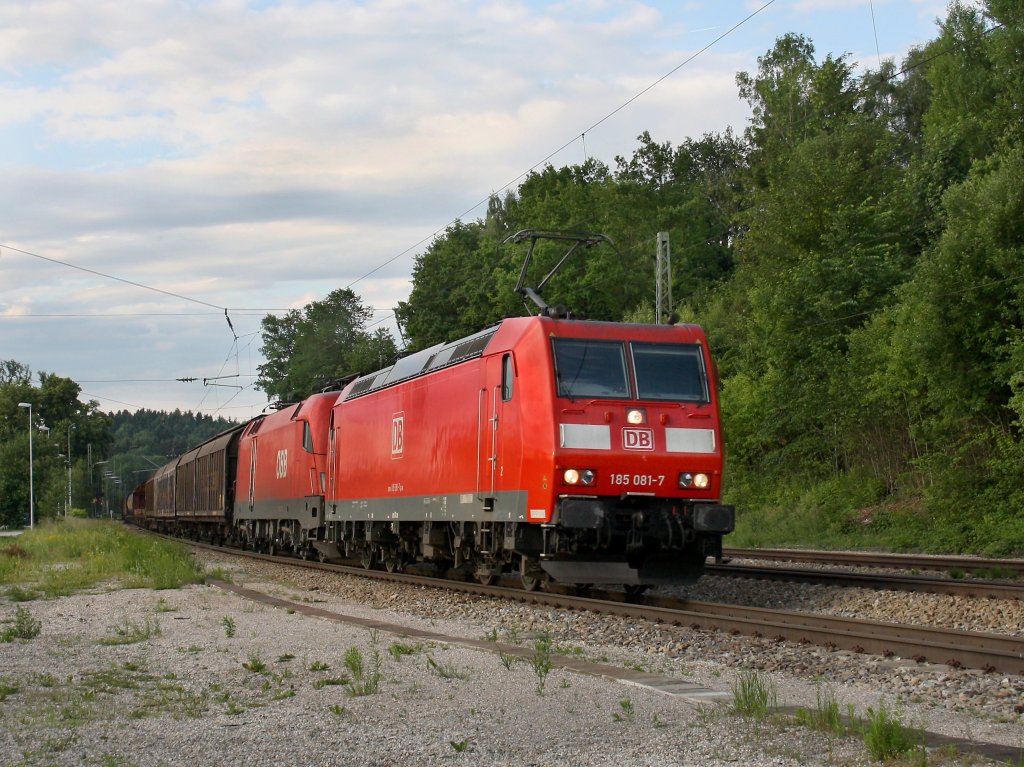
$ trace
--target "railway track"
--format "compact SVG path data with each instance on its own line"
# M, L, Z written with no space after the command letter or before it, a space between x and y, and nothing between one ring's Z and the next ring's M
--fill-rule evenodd
M725 548L722 555L727 559L751 559L871 568L940 571L968 574L975 573L991 577L994 573L1011 578L1024 578L1024 559L990 559L962 556L926 555L787 549L769 549Z
M888 623L724 604L698 602L653 596L631 600L622 593L594 591L587 597L555 591L528 592L518 588L442 579L438 577L363 569L335 564L314 562L192 543L203 548L266 561L399 583L437 588L567 610L587 611L671 625L822 646L828 649L902 657L925 662L1004 673L1024 674L1024 639L1005 635Z
M706 573L714 576L822 584L826 585L900 591L936 593L978 598L1013 599L1024 599L1024 582L1006 582L983 579L971 579L961 580L938 576L888 574L878 573L747 565L730 563L720 565L710 564L706 565Z

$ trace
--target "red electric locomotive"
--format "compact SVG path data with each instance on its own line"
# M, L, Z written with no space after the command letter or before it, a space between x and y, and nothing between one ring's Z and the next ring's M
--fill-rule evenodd
M721 536L733 529L733 509L720 504L722 460L719 420L705 335L697 326L644 326L531 317L510 319L482 333L409 356L390 368L356 380L343 391L334 408L331 438L332 476L327 505L328 539L339 540L360 552L365 564L379 557L392 566L407 560L430 559L470 566L482 581L514 568L529 587L546 575L563 582L645 584L694 581L701 573L706 556L720 554Z
M311 551L310 543L320 538L316 530L323 525L323 505L327 479L327 441L331 408L338 396L337 391L315 395L270 414L258 417L245 425L238 443L237 476L234 497L233 535L239 544L272 552L278 550L306 555Z

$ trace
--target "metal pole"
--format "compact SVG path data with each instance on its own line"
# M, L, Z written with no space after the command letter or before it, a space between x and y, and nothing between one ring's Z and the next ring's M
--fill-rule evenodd
M67 468L67 500L65 510L65 517L66 519L71 509L72 501L72 475L71 432L75 425L68 424L68 442L67 459L68 463Z
M660 324L667 323L672 313L671 270L671 258L668 232L658 232L657 237L656 266L656 292L655 323Z
M28 425L29 447L29 462L30 484L30 529L34 529L34 486L33 463L33 437L32 433L33 429L32 411L32 407L31 403L18 403L18 406L28 408Z

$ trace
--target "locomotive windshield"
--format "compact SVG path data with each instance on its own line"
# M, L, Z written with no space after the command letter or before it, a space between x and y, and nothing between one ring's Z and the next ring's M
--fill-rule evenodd
M709 402L709 393L701 346L692 344L631 343L627 347L625 343L579 339L554 338L553 345L558 396L570 398L596 398L627 399L633 397L643 400ZM636 394L632 392L629 373L630 363L635 374Z
M639 400L654 400L708 402L709 398L706 375L700 346L695 345L631 343Z
M624 347L622 343L576 339L555 338L553 344L558 395L563 397L574 398L596 397L601 398L629 398L630 392L626 369Z

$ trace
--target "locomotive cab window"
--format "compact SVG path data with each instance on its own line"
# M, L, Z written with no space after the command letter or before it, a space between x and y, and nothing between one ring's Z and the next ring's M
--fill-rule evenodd
M603 398L624 399L630 396L624 348L623 343L582 339L554 338L553 345L558 396L571 398Z
M307 453L312 453L314 449L313 444L312 434L309 422L303 422L303 448Z
M642 400L709 402L708 383L701 346L693 344L673 344L631 343L636 379L638 398Z
M506 402L510 401L513 395L514 381L514 366L511 354L505 354L503 358L502 367L502 400Z

